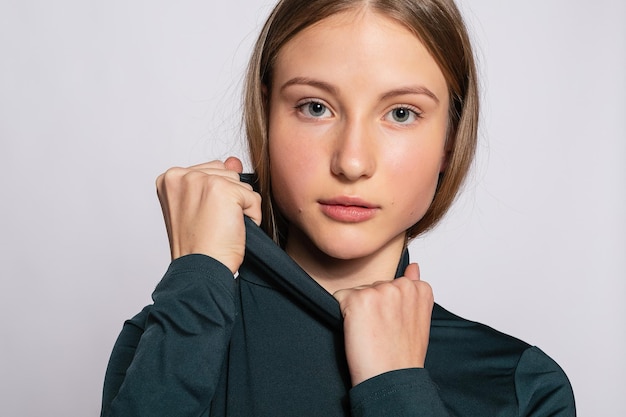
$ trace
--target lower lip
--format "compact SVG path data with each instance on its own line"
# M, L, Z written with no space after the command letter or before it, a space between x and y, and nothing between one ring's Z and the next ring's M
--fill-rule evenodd
M351 206L327 204L321 204L320 206L323 213L328 217L336 221L348 223L354 223L363 222L368 220L375 216L378 209L376 208L369 208L358 206Z

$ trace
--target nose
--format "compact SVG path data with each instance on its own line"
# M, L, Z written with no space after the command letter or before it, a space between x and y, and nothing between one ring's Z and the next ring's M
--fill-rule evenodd
M331 163L331 169L333 174L346 180L351 181L355 181L359 179L371 177L376 168L376 157L377 153L375 128L366 123L354 121L350 122L346 121L339 131L333 147Z

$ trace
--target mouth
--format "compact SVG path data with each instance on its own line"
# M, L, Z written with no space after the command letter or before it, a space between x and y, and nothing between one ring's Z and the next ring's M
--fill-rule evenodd
M318 201L322 213L332 220L344 223L357 223L366 221L371 219L378 213L380 206L368 202L362 199L354 197L338 197L336 198L320 200Z
M380 207L378 205L367 202L367 201L357 197L341 196L343 197L339 197L328 199L322 199L318 202L323 205L333 205L349 207L357 207L374 209Z

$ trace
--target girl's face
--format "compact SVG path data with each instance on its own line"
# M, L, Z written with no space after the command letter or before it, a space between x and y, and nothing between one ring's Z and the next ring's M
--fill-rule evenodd
M371 259L385 257L397 264L405 239L405 231L422 217L432 201L438 178L446 159L445 149L448 109L448 89L443 74L418 38L401 24L380 14L365 9L334 15L302 31L281 49L274 67L269 113L269 147L273 196L279 209L289 222L287 252L303 264L312 261Z

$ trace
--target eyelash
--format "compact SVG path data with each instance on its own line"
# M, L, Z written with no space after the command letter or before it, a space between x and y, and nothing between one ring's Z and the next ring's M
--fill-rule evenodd
M404 109L408 111L414 118L413 122L422 118L423 118L422 112L414 106L406 104L401 104L395 106L385 113L384 118L385 119L395 111L400 109ZM324 107L325 111L324 113L327 111L332 113L327 105L322 102L318 100L312 99L307 99L306 101L298 103L294 108L303 114L305 106L309 106L313 104L316 104ZM304 116L313 119L320 119L324 117L317 117L310 115L306 115ZM403 125L409 123L405 123L395 120L393 122Z
M397 110L402 109L408 110L410 114L412 114L416 121L422 118L423 118L423 113L417 108L413 106L405 104L400 104L402 105L397 105L395 106L387 112L385 114L385 119L388 115L392 115L393 112ZM405 123L394 121L394 123L405 124Z
M312 99L307 99L306 101L298 103L294 108L300 112L301 113L303 113L303 108L304 110L305 106L309 106L312 104L317 104L323 106L325 110L332 113L327 105L322 102L318 100ZM317 117L310 115L306 115L304 116L313 119L320 119L323 117Z

